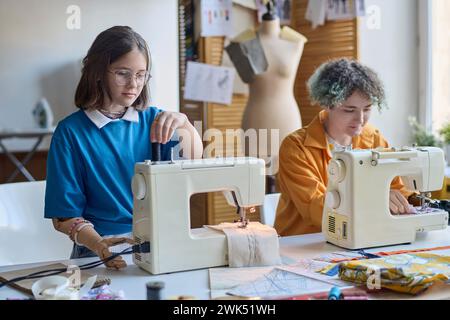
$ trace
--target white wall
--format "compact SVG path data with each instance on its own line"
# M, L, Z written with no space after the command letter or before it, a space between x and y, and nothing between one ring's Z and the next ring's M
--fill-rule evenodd
M377 126L392 146L411 145L411 132L408 120L409 115L418 117L419 109L419 68L418 23L417 0L366 0L368 9L379 8L380 20L380 29L372 29L375 16L371 15L361 19L359 26L360 60L376 71L384 82L388 100L389 109L379 114L378 111L373 112L371 123Z
M73 103L75 90L80 76L81 62L96 36L102 31L114 25L128 25L136 30L148 42L153 58L153 65L151 89L153 104L169 110L179 110L178 77L178 51L177 0L171 0L28 0L0 0L0 128L21 128L34 126L31 110L41 96L48 97L57 121L77 110ZM77 30L69 30L65 24L70 15L65 12L70 5L78 5L81 10L81 28ZM21 140L11 140L6 144L14 150L20 150L29 146L32 142Z

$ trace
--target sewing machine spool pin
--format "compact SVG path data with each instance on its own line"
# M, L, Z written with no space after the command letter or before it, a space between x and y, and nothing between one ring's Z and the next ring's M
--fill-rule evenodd
M170 164L174 164L175 163L174 160L174 149L173 146L170 150Z

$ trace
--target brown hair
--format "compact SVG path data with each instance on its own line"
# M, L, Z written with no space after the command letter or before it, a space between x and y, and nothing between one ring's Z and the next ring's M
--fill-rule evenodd
M75 104L78 108L83 109L95 108L96 109L103 107L104 101L105 92L111 100L111 95L107 80L107 68L121 57L136 48L142 52L145 56L147 64L147 72L150 68L150 53L144 39L130 27L126 26L115 26L100 33L96 38L83 61L82 75L75 94ZM141 93L132 106L139 110L143 110L148 107L149 97L147 82L143 88Z

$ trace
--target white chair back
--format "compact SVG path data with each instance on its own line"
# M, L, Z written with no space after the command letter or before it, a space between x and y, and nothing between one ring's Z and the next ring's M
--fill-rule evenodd
M274 194L266 194L265 197L263 206L261 208L261 221L262 223L267 225L273 227L275 219L277 207L281 193L276 193Z
M51 220L44 218L44 207L45 181L33 182L0 184L0 266L63 260L69 259L72 248L72 243L67 236L55 230Z

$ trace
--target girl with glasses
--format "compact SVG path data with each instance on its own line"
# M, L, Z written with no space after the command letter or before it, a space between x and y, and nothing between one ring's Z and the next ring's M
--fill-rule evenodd
M152 142L161 143L161 160L170 160L171 149L174 148L175 158L181 150L183 158L201 158L203 150L201 140L197 132L184 114L165 111L148 105L149 101L148 84L152 62L147 44L141 36L129 27L123 26L115 26L99 34L92 45L83 61L82 75L75 94L75 105L80 109L63 120L59 123L52 140L47 163L47 179L45 201L45 218L51 218L56 230L66 234L75 242L71 258L98 256L103 259L111 256L110 246L131 241L132 217L133 207L131 184L135 163L152 158ZM111 268L121 269L126 266L125 260L119 257L105 264Z

